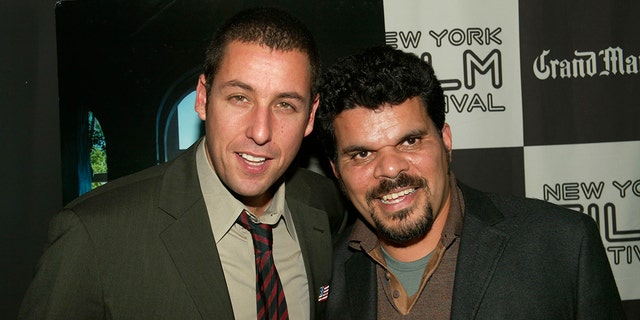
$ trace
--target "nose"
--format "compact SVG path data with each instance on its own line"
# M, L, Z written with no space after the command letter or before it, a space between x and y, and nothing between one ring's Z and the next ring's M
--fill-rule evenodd
M272 136L272 114L268 108L257 107L252 110L252 116L247 120L249 121L246 134L248 138L252 140L259 145L263 145L267 143L271 140Z
M387 150L379 150L378 155L374 161L376 161L374 171L374 175L376 179L384 178L388 179L392 179L396 178L399 174L408 170L409 168L409 160L406 155L399 151L394 148L389 147L393 149Z

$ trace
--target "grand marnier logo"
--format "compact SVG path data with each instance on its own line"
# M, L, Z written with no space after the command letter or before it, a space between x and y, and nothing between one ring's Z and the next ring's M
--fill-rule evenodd
M598 52L590 51L574 51L574 56L567 58L560 58L551 56L551 50L545 50L533 61L533 72L536 77L541 80L564 78L581 78L599 76L612 76L631 75L639 73L640 56L636 55L629 55L625 57L623 50L619 47L609 47Z

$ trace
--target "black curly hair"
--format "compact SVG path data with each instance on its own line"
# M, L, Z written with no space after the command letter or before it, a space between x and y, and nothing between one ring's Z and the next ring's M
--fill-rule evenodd
M359 107L364 107L375 110L385 104L398 105L410 98L419 96L423 102L429 116L440 133L445 123L445 108L443 91L432 67L426 62L414 55L388 46L376 46L340 59L323 73L318 91L320 95L320 104L316 113L315 132L327 155L330 159L336 160L335 134L333 125L333 121L342 111Z

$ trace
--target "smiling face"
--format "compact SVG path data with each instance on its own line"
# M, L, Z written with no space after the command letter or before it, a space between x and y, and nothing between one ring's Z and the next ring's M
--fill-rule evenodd
M440 135L427 113L420 98L411 98L400 104L392 106L386 105L374 110L358 107L341 112L334 120L337 157L332 167L347 195L361 214L378 232L386 240L395 243L405 243L425 236L433 223L443 212L448 212L450 192L449 171L451 144L451 136L449 126L445 124Z
M209 160L220 179L234 195L257 214L261 213L273 196L272 186L280 178L296 156L304 137L311 133L318 100L310 96L311 74L308 56L299 51L280 51L256 44L233 41L227 47L219 69L213 80L210 92L207 97L204 75L200 77L197 88L196 111L205 124Z

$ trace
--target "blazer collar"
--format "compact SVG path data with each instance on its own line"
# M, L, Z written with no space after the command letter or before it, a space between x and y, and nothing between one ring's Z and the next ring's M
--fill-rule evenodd
M318 209L311 207L296 199L287 198L287 204L291 212L307 275L311 312L311 319L314 319L315 314L317 313L315 309L320 287L329 285L332 256L330 247L331 243L331 235L330 228L326 220L326 213Z
M348 288L348 294L346 295L349 300L349 313L353 319L377 319L377 287L376 266L366 254L353 254L345 263L345 268L346 288Z
M196 143L176 159L168 164L160 192L159 209L177 220L163 231L160 236L175 264L203 319L233 319L232 307L225 281L222 267L212 233L204 201L202 197L196 169L195 158Z
M491 280L509 238L507 234L495 226L505 218L485 194L463 185L459 184L464 196L465 210L461 240L457 261L452 304L451 319L474 319L485 292Z

